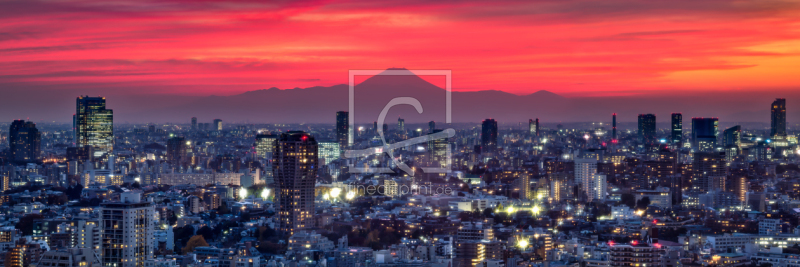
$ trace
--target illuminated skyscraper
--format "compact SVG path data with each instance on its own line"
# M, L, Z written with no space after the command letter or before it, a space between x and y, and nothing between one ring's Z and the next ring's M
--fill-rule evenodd
M197 129L197 119L196 117L192 117L191 120L191 129L192 131L196 131Z
M277 140L277 135L267 134L259 134L255 136L255 140L256 152L257 156L268 160L273 158L273 154L274 144L275 140Z
M639 140L647 146L652 146L656 144L656 116L653 114L640 114L638 117L638 132Z
M222 131L223 127L222 124L222 120L220 119L214 119L213 122L213 130L216 131Z
M346 111L338 111L336 114L336 129L337 143L338 141L340 151L343 151L352 144L352 139L349 132L349 113Z
M40 159L41 149L41 135L33 122L21 120L15 120L11 125L8 135L10 158L12 161L20 163L29 163L38 161Z
M725 146L730 146L730 145L734 146L739 147L741 142L741 127L740 125L736 125L723 131L723 140L722 145Z
M398 118L398 130L401 134L405 134L406 132L405 126L404 119L400 118Z
M341 154L340 147L338 142L318 142L319 152L319 165L324 165L329 164L333 161L339 159Z
M76 146L81 147L88 145L94 147L94 154L95 158L100 157L105 154L113 152L113 144L114 140L113 129L113 110L106 108L106 102L104 97L97 97L79 96L76 100L75 129L76 141Z
M701 152L712 152L717 144L717 136L719 135L718 124L718 118L692 118L692 148Z
M682 146L683 139L682 126L682 114L680 113L672 113L671 116L671 143L679 147Z
M493 119L487 119L482 122L481 147L482 152L487 152L491 153L497 151L498 141L498 129L497 122Z
M529 119L529 134L532 136L539 136L539 120L537 117L535 120L531 119Z
M783 98L778 98L772 103L771 108L771 132L770 136L780 136L784 137L787 135L786 130L786 100Z
M436 168L444 168L449 166L448 158L447 154L450 147L449 146L447 138L428 140L428 147L429 155ZM435 133L442 132L442 129L435 129L430 133Z
M276 195L277 213L279 220L278 230L287 237L300 230L314 227L313 219L315 208L315 187L318 164L318 145L313 136L301 131L293 131L280 135L275 143L274 151L275 159L272 170L276 184Z

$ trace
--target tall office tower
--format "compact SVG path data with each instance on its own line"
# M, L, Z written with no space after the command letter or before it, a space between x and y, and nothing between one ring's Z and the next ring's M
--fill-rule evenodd
M574 168L575 182L579 184L583 192L585 192L588 198L587 201L591 201L594 199L604 199L600 195L605 193L605 189L597 190L601 186L596 181L601 180L605 181L604 174L602 178L598 177L597 170L597 160L593 158L591 159L575 159L574 164Z
M106 108L106 102L104 97L95 97L81 96L76 99L75 131L76 147L83 147L89 145L93 147L95 159L103 155L113 152L113 145L114 141L113 130L113 110Z
M195 131L199 130L197 128L197 119L196 117L192 117L191 120L191 131Z
M175 166L181 165L187 162L188 148L187 142L184 137L174 137L167 140L167 161L170 165Z
M429 133L433 133L435 129L435 121L431 121L428 123L429 129Z
M783 98L778 98L771 104L771 132L770 136L780 136L784 137L787 135L786 128L786 100Z
M681 147L682 145L683 138L682 123L682 114L680 113L672 113L671 116L671 143L677 147Z
M653 114L640 114L638 117L638 134L639 140L647 146L652 146L656 144L656 116Z
M222 131L223 127L222 124L222 120L220 119L214 119L213 122L213 130L216 131Z
M717 144L717 136L719 135L718 126L718 118L692 118L692 147L695 151L706 152L712 152Z
M450 163L447 155L450 147L447 138L443 138L441 139L429 140L428 143L429 155L434 166L430 167L440 168L444 168L448 167ZM442 132L442 129L435 129L430 132L435 133ZM443 177L444 173L441 174Z
M336 114L336 132L337 140L339 147L342 152L352 144L352 138L349 132L349 113L346 111L338 111Z
M537 138L539 135L540 137L540 129L539 118L536 118L535 121L535 130Z
M274 143L277 139L277 135L269 134L258 134L255 138L255 144L257 157L260 157L269 160L273 158Z
M401 134L405 134L406 132L405 126L404 119L400 118L398 118L398 130Z
M487 152L491 153L497 151L498 141L498 129L497 122L493 119L487 119L482 122L481 147L482 152Z
M692 189L696 192L723 191L725 190L725 181L727 176L727 172L724 152L699 152L694 154L693 167Z
M12 161L20 163L30 163L38 161L40 159L41 149L41 135L33 122L21 120L14 120L11 125L8 136L10 155Z
M120 196L120 202L105 202L101 204L100 214L102 235L101 249L103 266L136 267L143 267L145 260L153 258L153 242L155 210L152 202L143 201L139 192L123 192Z
M612 142L615 142L617 139L617 115L618 114L614 113L612 115Z
M318 150L319 158L319 165L324 165L329 164L334 161L340 158L341 154L340 148L338 142L318 142L319 152Z
M723 135L722 136L723 140L722 145L727 147L728 146L734 146L739 147L741 143L741 127L740 125L736 125L723 131Z
M378 131L378 125L376 120L375 122L374 120L373 125L372 131L375 133L379 132Z
M533 119L529 119L529 127L528 131L530 136L536 136L536 125L534 120Z
M388 124L384 123L382 126L382 131L385 135L388 131Z
M313 136L301 131L293 131L279 135L274 147L275 161L273 167L273 173L276 184L276 200L278 205L279 231L286 236L290 236L300 230L313 227L316 176L318 165L318 145Z

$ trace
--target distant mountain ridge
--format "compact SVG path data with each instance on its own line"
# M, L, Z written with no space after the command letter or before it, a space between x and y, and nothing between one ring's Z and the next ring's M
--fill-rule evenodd
M727 93L731 98L721 98L713 92L703 93L682 92L673 96L566 97L543 89L527 95L517 95L499 90L483 90L479 91L452 91L452 122L465 122L478 123L487 118L494 118L503 123L524 123L533 118L540 118L542 122L567 122L610 121L611 113L617 113L619 122L636 121L636 115L643 113L656 113L658 123L668 123L670 113L679 112L684 113L684 125L690 125L690 117L720 117L723 122L747 121L752 122L769 122L769 105L775 97L788 97L784 95L775 96L756 92L738 92ZM273 88L248 91L237 95L197 97L185 102L148 109L133 110L123 113L115 112L123 121L144 122L139 118L155 118L160 122L180 122L196 116L202 122L218 118L231 122L272 123L334 123L336 111L347 111L349 107L349 85L338 85L285 89ZM379 75L368 78L355 86L355 107L352 111L358 124L371 124L389 101L396 97L415 97L422 104L424 112L420 115L410 106L404 105L391 108L385 123L395 125L399 116L409 123L424 123L432 120L440 123L445 121L446 107L445 90L409 72L410 75L394 76ZM789 98L789 120L799 117L800 103L796 102L798 98Z

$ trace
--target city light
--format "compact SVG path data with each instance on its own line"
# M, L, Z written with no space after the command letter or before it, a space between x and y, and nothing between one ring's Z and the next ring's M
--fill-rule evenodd
M345 198L348 200L352 200L355 196L355 192L354 191L350 191L346 194Z
M268 188L264 188L261 193L261 196L262 200L266 200L269 197L270 193L270 189Z
M332 188L330 191L330 196L333 198L338 198L341 192L341 188Z
M517 245L518 245L519 248L526 249L528 247L529 243L527 240L523 239L519 241Z
M239 193L240 199L244 199L247 196L248 192L246 188L245 187L241 187L239 191Z
M512 214L516 211L515 210L513 206L510 206L506 208L506 213L511 214Z

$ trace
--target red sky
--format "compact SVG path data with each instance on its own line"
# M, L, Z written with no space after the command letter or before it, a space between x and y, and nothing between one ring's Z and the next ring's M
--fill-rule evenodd
M0 2L0 88L55 90L91 89L136 94L152 93L206 95L231 95L254 89L323 86L347 83L348 69L384 69L392 67L452 70L454 90L502 90L519 94L547 90L566 96L652 94L682 90L722 91L791 90L800 87L800 1L659 0L447 1L197 1L142 0L88 1L64 0L55 1L13 0Z

